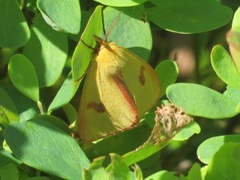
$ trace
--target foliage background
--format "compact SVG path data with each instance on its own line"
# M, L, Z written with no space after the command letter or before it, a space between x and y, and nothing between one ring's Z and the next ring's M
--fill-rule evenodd
M0 87L0 122L1 126L0 137L2 144L0 155L0 178L5 179L27 179L33 177L40 179L92 179L96 177L114 177L126 179L175 179L173 171L179 174L178 178L189 179L208 179L225 177L231 179L239 179L238 171L239 167L238 155L239 149L239 123L238 119L239 109L239 86L238 46L238 26L239 14L237 10L240 5L239 1L195 0L182 1L154 0L123 1L119 2L105 0L89 1L32 0L26 1L0 0ZM80 37L89 45L93 47L97 44L93 39L93 34L104 35L103 29L109 28L120 12L122 14L108 38L113 41L145 59L154 67L160 79L164 79L163 91L167 93L161 100L168 99L194 117L195 124L184 129L190 134L182 132L173 140L158 143L157 147L152 144L143 145L150 135L152 130L153 118L145 117L145 121L151 126L144 125L96 144L77 144L77 137L73 138L69 135L76 134L75 124L82 85L81 80L90 62L92 52L79 42ZM100 4L104 4L104 28L99 13L95 8ZM177 75L175 63L167 59L174 59L179 67L179 74L177 82L187 82L188 84L174 83ZM129 169L135 162L139 165ZM135 149L140 146L140 150L136 154ZM87 24L91 15L91 23ZM101 156L107 156L105 161ZM149 116L153 115L153 110Z

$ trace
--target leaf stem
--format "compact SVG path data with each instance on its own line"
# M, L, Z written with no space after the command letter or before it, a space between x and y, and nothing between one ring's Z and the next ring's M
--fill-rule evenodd
M44 110L41 102L39 101L37 101L37 105L39 109L41 114L44 114Z

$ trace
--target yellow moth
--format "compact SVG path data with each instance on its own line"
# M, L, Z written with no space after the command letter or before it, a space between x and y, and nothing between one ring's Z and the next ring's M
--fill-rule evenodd
M84 141L93 141L132 128L138 124L141 117L156 104L160 96L160 85L158 77L148 63L126 49L118 46L112 42L107 42L100 38L95 36L96 41L99 43L99 49L94 55L86 76L85 83L83 89L79 110L79 115L78 126L80 138Z

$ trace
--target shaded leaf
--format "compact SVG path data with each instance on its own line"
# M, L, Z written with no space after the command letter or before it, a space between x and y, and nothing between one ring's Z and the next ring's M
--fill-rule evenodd
M20 54L16 54L18 55L14 55L11 59L8 66L8 72L11 80L16 88L22 93L29 98L37 102L39 101L39 91L38 80L36 74L36 72L33 66L29 60L27 58Z
M184 33L197 33L209 31L220 27L225 25L231 20L232 16L232 11L229 7L221 5L219 1L213 0L184 0L186 1L178 0L171 1L167 0L160 0L162 1L154 0L150 0L158 6L156 7L149 8L145 11L147 11L147 15L150 21L154 22L158 26L166 30L175 32ZM218 15L221 14L221 16Z
M19 174L18 169L16 165L10 163L10 164L7 165L1 168L0 169L0 179L5 180L9 179L10 180L18 180L19 178Z
M1 98L0 104L1 110L0 119L0 123L6 126L7 126L9 122L16 121L18 121L18 112L16 107L12 99L4 89L0 88L0 100Z
M19 122L28 120L32 118L40 113L38 107L37 108L37 103L30 99L24 95L14 87L13 86L9 86L4 88L5 91L8 92L8 93L11 98L13 102L16 107L18 114Z
M14 155L18 158L24 163L30 166L53 175L66 179L79 180L83 176L81 176L83 168L88 168L89 162L87 158L74 139L58 128L54 126L48 122L41 119L32 119L32 120L19 123L13 123L8 126L4 131L4 136Z
M59 108L63 106L69 102L75 93L76 89L77 90L74 86L74 83L72 78L72 74L70 73L66 78L61 87L58 91L56 95L51 103L48 108L48 112L50 112Z
M167 61L161 61L163 62L159 63L155 69L155 71L158 76L160 80L161 93L162 95L165 94L166 90L168 86L175 83L177 79L178 73L178 69L177 65L174 61L170 60L165 60Z
M36 72L39 82L39 86L42 87L53 85L61 75L67 57L68 45L67 38L66 34L55 31L44 22L40 15L35 17L33 26L31 30L31 37L29 41L26 45L23 50L23 54L30 60L35 68Z
M3 0L1 1L0 2L0 22L1 26L0 31L0 46L6 48L17 48L22 46L26 44L30 37L30 32L26 21L19 7L17 0Z

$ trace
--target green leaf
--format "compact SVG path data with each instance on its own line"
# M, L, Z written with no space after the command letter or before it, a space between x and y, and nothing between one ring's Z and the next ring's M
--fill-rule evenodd
M167 87L172 84L175 83L178 75L178 69L177 65L174 61L170 60L165 60L158 64L156 68L155 67L155 72L156 72L160 80L161 94L165 94Z
M43 114L44 115L39 115L35 117L34 116L34 120L38 119L44 121L51 123L53 125L63 131L69 135L71 135L71 133L69 129L68 124L67 124L61 119L55 116Z
M0 179L5 180L18 180L19 178L19 173L18 169L16 165L10 163L10 164L7 165L1 168L0 169Z
M58 128L48 122L41 119L34 119L20 123L13 123L8 126L4 131L4 136L8 145L11 149L14 155L24 163L28 165L37 169L56 176L66 179L79 180L82 176L82 172L83 168L87 168L89 165L89 161L74 139Z
M239 21L240 23L240 8L239 8L235 11L234 16L232 22L232 27L240 25Z
M240 149L240 145L238 142L235 146L235 148L234 146L232 152L231 157L232 159L239 167L240 163L240 158L239 153Z
M98 35L103 31L102 22L102 7L98 5L90 18L86 28L85 29L77 46L75 50L74 51L72 59L72 66L71 64L72 70L72 74L74 81L75 85L75 89L77 89L83 77L83 76L86 72L92 58L93 53L93 49L88 47L89 46L94 48L96 45L95 39L93 37L94 35Z
M11 59L8 66L8 72L11 80L15 87L22 93L29 98L37 102L39 101L39 89L38 80L36 74L36 72L33 66L29 60L27 58L20 54L16 54L18 55L14 55Z
M30 99L25 96L14 87L12 86L8 86L10 87L5 87L4 90L8 93L11 98L13 102L16 107L17 110L16 110L18 114L19 122L28 120L35 116L39 114L39 110L37 106L36 102Z
M76 34L80 31L81 17L80 9L80 5L78 0L70 0L72 1L64 0L66 1L60 0L47 0L49 1L42 0L38 0L37 2L37 6L46 22L54 29L58 31L63 31L71 33Z
M85 180L98 180L100 176L103 179L109 179L109 175L105 170L103 164L104 159L105 161L105 157L99 157L95 159L94 160L91 164L89 168L89 169L83 171L83 176Z
M239 167L240 169L240 164L235 163L235 162L232 157L232 153L233 149L237 146L239 146L239 143L226 143L218 150L212 159L208 167L208 170L205 177L205 180L220 179L240 179L240 174Z
M51 103L48 108L48 112L50 113L50 112L59 108L67 104L72 98L75 93L76 89L74 86L73 78L71 72L67 77L63 83L61 87L58 91L56 95Z
M209 88L200 85L188 83L177 83L179 84L175 84L168 87L166 93L170 101L174 104L183 108L185 112L191 115L209 118L215 119L232 117L238 114L240 111L239 104L234 101L220 93Z
M141 171L139 167L137 165L135 172L138 171L137 173L139 173L137 175L129 171L129 169L127 165L124 161L118 154L112 153L110 154L111 162L111 163L105 170L103 165L105 158L104 156L96 158L87 170L84 170L83 175L84 179L89 180L105 179L121 179L125 180L136 179L138 176L139 180L141 176Z
M77 124L78 118L78 114L75 107L69 103L64 106L63 107L63 111L64 111L68 121L70 125L69 124L69 128L73 131L71 132L76 132L77 134L78 130Z
M5 150L1 149L0 152L0 160L1 158L0 164L0 168L10 163L13 163L17 165L21 165L23 163L20 161L12 155L13 154Z
M17 48L22 46L27 43L30 37L30 32L26 21L19 7L17 0L3 0L1 1L0 2L0 22L1 26L0 31L0 46L6 48Z
M183 0L185 1L179 0L170 1L168 0L160 0L162 1L154 0L150 0L158 6L156 7L149 8L145 11L147 11L147 18L158 26L166 30L175 32L184 33L197 33L209 31L220 27L225 25L231 20L232 16L232 11L229 7L221 5L219 1L213 0ZM218 15L221 14L221 16Z
M151 144L145 144L142 146L133 151L131 151L123 155L122 157L128 166L132 165L140 161L145 159L150 156L154 154L166 146L169 142L168 140L167 142L159 143L155 145Z
M227 86L227 89L224 93L224 95L230 98L237 103L240 103L240 89L236 88L234 88Z
M199 125L195 122L194 121L188 124L178 133L174 136L173 140L178 141L183 141L188 139L195 134L199 134L201 130Z
M2 115L1 113L0 118L0 124L2 124L6 126L10 123L8 122L17 121L18 121L18 111L12 99L4 89L0 88L0 100L1 98L0 105Z
M222 136L219 136L210 138L206 140L198 147L197 152L198 157L203 163L208 164L209 164L210 161L215 153L219 151L219 150L225 143L229 143L236 142L236 143L240 141L240 135L226 135Z
M147 178L144 179L147 180L186 180L186 178L182 175L176 175L176 172L172 172L164 170L162 171L160 171L147 177Z
M23 54L31 61L35 68L39 82L39 86L42 87L51 86L57 81L61 74L67 57L68 45L67 38L66 34L55 31L44 22L41 16L37 16L34 21L33 26L31 32L31 37L29 41L26 45L23 50Z
M0 108L0 125L2 125L7 126L10 122L10 120L8 118L6 113L5 112L3 107L1 105Z
M148 0L120 0L122 1L114 0L95 0L95 1L105 5L116 7L125 7L132 6L136 6L143 3L147 1Z
M211 56L211 61L213 68L217 74L225 83L231 87L238 88L240 88L240 74L236 68L234 62L231 57L225 49L221 45L217 45L212 49Z
M139 180L143 180L143 176L142 172L140 168L136 163L134 166L131 167L134 169L134 178L133 179Z
M142 20L145 10L143 6L135 6L137 7L125 8L116 8L108 7L104 10L103 14L104 20L104 27L106 31L106 36L108 41L113 41L119 46L126 48L135 54L147 61L149 57L152 47L152 37L149 23ZM126 33L123 32L128 32Z
M151 133L151 129L152 130L149 126L145 125L146 126L140 126L136 128L131 129L131 130L120 133L114 136L111 136L103 140L96 143L87 144L87 146L85 146L84 150L89 158L91 159L113 152L120 154L124 154L130 151L135 151L135 149L144 143L148 138ZM142 153L137 152L137 154L129 155L131 156L129 161L125 162L129 165L131 165L147 157L148 157L150 153L152 155L154 151L149 150L151 151L146 151L148 152L144 154L144 152ZM127 144L127 146L123 146L123 144ZM138 135L141 134L141 136Z
M130 178L130 172L127 165L122 158L118 155L114 153L112 153L110 154L111 160L111 167L110 165L108 169L107 167L107 170L110 174L110 179L118 179L129 180Z
M201 173L201 167L198 163L194 163L192 167L191 168L188 173L187 180L202 180Z

